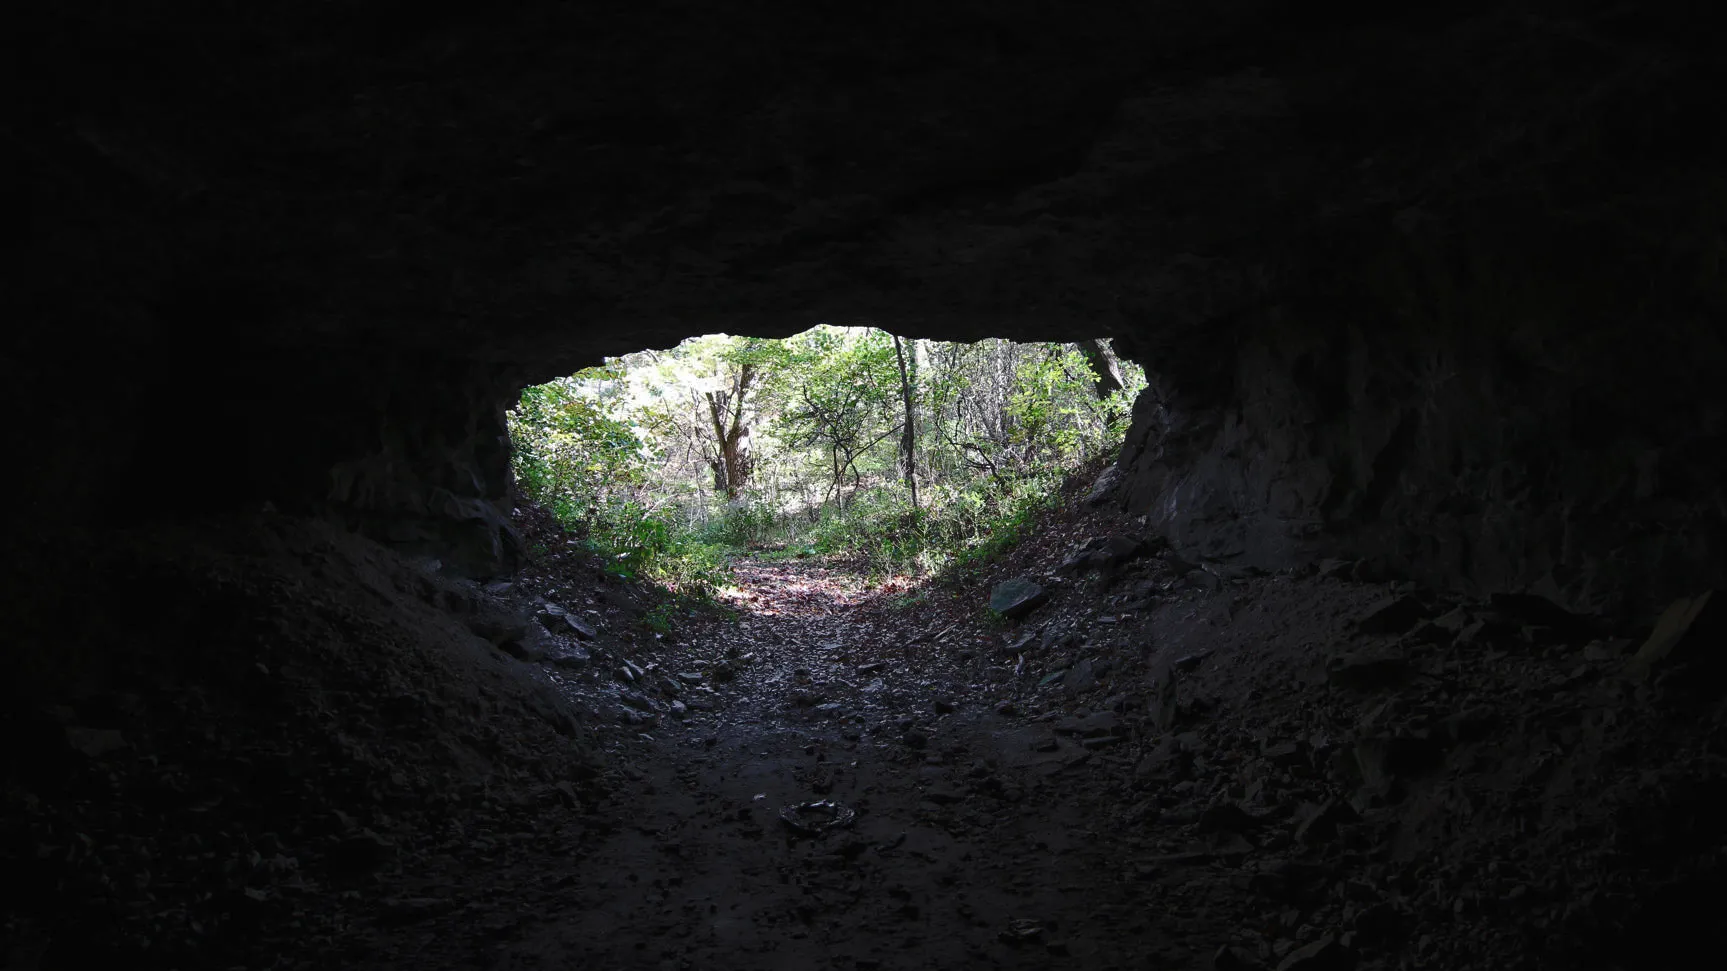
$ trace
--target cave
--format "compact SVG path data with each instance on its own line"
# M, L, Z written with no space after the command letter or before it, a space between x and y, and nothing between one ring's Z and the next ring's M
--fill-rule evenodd
M408 937L346 954L349 965L499 966L578 958L549 931L368 877L389 845L385 822L336 826L328 852L296 853L288 827L355 802L457 828L530 781L552 793L544 811L594 815L585 788L671 785L619 755L485 642L487 605L529 569L503 417L524 387L641 348L722 332L791 335L818 321L868 324L935 340L1106 338L1149 379L1115 464L1114 485L1094 506L1074 494L1072 530L1108 515L1186 578L1180 596L1219 606L1218 647L1151 651L1138 689L1156 692L1221 664L1231 623L1302 597L1271 582L1348 585L1337 606L1410 621L1394 634L1445 651L1420 682L1480 668L1503 681L1503 711L1399 732L1362 727L1361 784L1372 775L1415 778L1348 809L1316 795L1301 834L1375 826L1373 814L1405 808L1378 844L1350 846L1348 874L1286 850L1148 862L1137 887L1274 900L1291 925L1264 933L1269 951L1193 911L1137 933L1138 951L1019 914L959 953L983 967L1080 955L1093 967L1637 967L1707 929L1690 919L1720 888L1721 672L1701 643L1720 616L1727 432L1724 135L1717 124L1726 78L1700 5L1486 0L1397 6L1262 3L648 6L602 11L535 0L497 9L361 0L344 4L30 4L14 61L28 83L3 132L28 233L4 283L9 325L1 343L10 493L6 514L8 870L21 873L4 928L17 968L82 966L92 956L141 966L312 966L354 941L339 920L297 949L288 891L224 884L235 903L170 903L228 858ZM1573 886L1543 884L1509 851L1460 876L1420 860L1460 804L1531 845L1555 826L1599 854ZM632 876L604 865L676 858L680 842L648 828L538 890L600 894ZM1192 772L1192 742L1149 713L1144 755L1097 805L1146 800L1178 783L1145 766L1180 761ZM1528 797L1435 794L1434 766L1469 757L1537 767L1504 784ZM1542 912L1491 956L1433 949L1466 920ZM824 898L739 950L814 952ZM615 967L682 967L644 944L605 950L612 929L565 917ZM832 967L917 967L941 924L906 950L860 951ZM935 911L923 887L891 897L894 919L928 926ZM1285 690L1298 701L1358 688L1285 671ZM224 785L270 773L284 784L223 805ZM1076 584L1061 603L1131 615ZM1377 633L1315 620L1310 634L1340 642ZM222 914L223 945L187 915L201 906ZM1555 723L1554 691L1597 692ZM607 610L637 594L589 581ZM1234 832L1215 804L1190 824Z

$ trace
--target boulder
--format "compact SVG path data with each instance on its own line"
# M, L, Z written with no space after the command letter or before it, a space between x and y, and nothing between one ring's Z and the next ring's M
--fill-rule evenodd
M1420 599L1411 595L1405 595L1379 604L1368 614L1359 621L1357 626L1360 633L1370 635L1403 635L1429 616L1427 608Z
M1639 648L1629 664L1633 673L1646 677L1658 669L1681 661L1705 659L1705 651L1712 650L1715 656L1709 659L1721 664L1721 637L1724 613L1713 591L1708 591L1694 597L1682 598L1671 603L1658 619L1649 636Z
M1017 619L1027 615L1048 601L1050 595L1041 585L1025 577L1018 577L998 584L992 592L989 604L991 610L1009 619Z
M1099 475L1088 492L1084 500L1087 505L1096 506L1100 505L1105 501L1115 492L1122 482L1122 473L1119 467L1111 466Z
M587 666L591 661L591 656L587 650L579 646L575 646L549 655L546 660L555 666L574 669Z
M517 659L525 661L537 661L545 659L555 648L556 644L543 628L536 625L524 623L514 635L498 642L499 648Z

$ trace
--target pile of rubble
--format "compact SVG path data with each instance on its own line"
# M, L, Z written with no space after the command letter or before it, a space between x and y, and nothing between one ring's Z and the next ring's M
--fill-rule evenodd
M357 944L352 923L441 905L435 898L403 896L407 884L480 855L504 852L527 817L543 830L549 808L568 832L538 834L539 843L574 841L582 828L574 809L594 798L590 746L569 705L475 631L496 634L500 600L471 583L444 579L375 545L315 521L264 514L112 537L94 556L77 604L41 604L62 649L89 651L77 667L85 676L10 712L0 856L8 879L3 937L18 966L313 966Z
M1059 555L1013 564L1023 574L996 588L998 612L1024 620L1003 636L987 671L998 709L1049 725L1047 764L1074 785L1098 785L1113 793L1126 866L1170 918L1226 911L1237 936L1218 942L1218 968L1638 967L1674 965L1707 932L1706 908L1727 889L1727 822L1718 811L1727 790L1727 656L1720 653L1723 608L1706 595L1674 605L1653 627L1572 614L1539 597L1509 594L1472 601L1399 584L1361 582L1364 565L1334 562L1279 576L1219 576L1182 561L1109 516L1087 522L1108 531Z

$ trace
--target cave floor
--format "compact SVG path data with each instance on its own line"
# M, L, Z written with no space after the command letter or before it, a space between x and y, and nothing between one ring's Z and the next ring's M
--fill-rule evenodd
M809 968L1043 967L1064 962L1087 968L1206 967L1227 930L1228 910L1211 911L1209 897L1232 893L1226 875L1157 863L1166 850L1131 826L1157 814L1154 802L1131 789L1135 756L1145 740L1110 708L1129 708L1132 688L1101 671L1085 680L1028 676L1027 644L1006 655L1001 646L1047 629L1051 641L1073 642L1088 600L1079 590L1023 627L988 618L972 590L921 590L901 580L870 584L848 569L793 559L739 563L740 588L725 594L736 619L705 618L633 653L641 678L619 677L600 660L579 675L546 668L575 705L589 707L611 776L604 801L588 808L583 831L541 857L519 852L495 871L442 870L397 888L397 901L466 899L459 910L394 929L372 929L366 949L382 967ZM647 685L669 678L686 685L678 718ZM1082 727L1056 716L1068 710L1092 720Z
M628 671L610 669L605 650L581 674L545 669L576 706L587 706L608 773L602 802L588 806L580 837L539 857L526 850L495 871L446 873L421 893L470 900L461 910L371 941L384 966L663 968L826 968L1047 967L1125 968L1465 966L1473 956L1529 957L1503 901L1520 881L1487 878L1487 865L1520 875L1524 832L1502 783L1543 745L1489 745L1477 768L1503 788L1498 798L1462 785L1426 784L1432 765L1369 766L1377 781L1337 762L1355 734L1402 736L1450 716L1405 677L1340 691L1328 673L1342 647L1389 651L1448 683L1465 670L1417 644L1363 633L1363 620L1391 611L1396 629L1436 613L1393 585L1277 576L1218 583L1165 558L1143 558L1113 578L1047 570L1087 533L1123 524L1092 518L1040 537L999 568L1035 574L1051 586L1052 601L1018 623L993 619L982 607L986 583L947 588L866 582L843 568L796 560L742 562L733 619L700 618L633 649ZM1566 659L1527 658L1507 676L1574 677ZM1441 846L1471 857L1461 864L1442 859Z
M317 524L249 518L197 538L209 556L188 562L178 533L138 598L150 603L177 589L233 589L201 578L249 578L248 612L286 611L252 651L216 650L155 686L148 668L126 675L146 714L103 716L93 702L62 713L94 724L65 730L86 749L64 781L42 776L12 794L34 833L73 844L62 863L18 843L52 897L32 917L49 943L37 968L79 967L86 943L151 967L426 969L888 969L1057 966L1134 969L1628 968L1678 965L1727 889L1727 827L1716 807L1727 790L1727 700L1693 675L1632 676L1626 660L1648 628L1567 614L1537 597L1473 599L1366 575L1369 565L1332 563L1276 575L1199 570L1139 531L1141 523L1073 501L980 575L942 586L867 579L843 565L763 555L740 563L727 611L670 616L602 573L568 538L529 532L542 552L514 581L486 586L437 579L410 562ZM996 584L1017 576L1043 584L1048 601L1010 622L985 609ZM123 953L101 919L118 903L135 916ZM545 654L524 652L521 631L545 631ZM197 697L248 699L243 706L186 706ZM1108 548L1122 552L1110 565L1074 557Z
M589 967L802 968L1044 967L1056 960L1099 969L1178 965L1191 954L1182 941L1214 942L1221 932L1193 906L1145 910L1140 889L1158 875L1122 855L1129 847L1105 810L1112 786L1080 771L1089 763L1115 759L1106 748L994 710L1005 702L958 653L963 637L906 646L927 628L930 610L892 604L891 593L867 590L840 571L796 562L743 564L742 620L681 634L732 657L736 673L685 720L612 739L612 754L634 784L618 787L601 812L613 824L582 858L576 889L537 915L532 928L493 950L492 967L560 966L579 954Z

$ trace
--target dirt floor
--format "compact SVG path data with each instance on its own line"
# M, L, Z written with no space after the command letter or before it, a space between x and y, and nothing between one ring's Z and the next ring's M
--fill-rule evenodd
M1680 953L1701 924L1685 916L1719 898L1723 832L1706 807L1721 783L1722 706L1681 702L1627 665L1644 634L1525 597L1465 602L1372 575L1372 564L1327 563L1298 576L1219 576L1167 554L1129 518L1084 507L1075 497L1031 540L985 574L950 586L866 580L844 566L766 557L741 564L731 618L693 617L667 633L608 642L604 630L625 630L633 609L619 597L597 597L587 664L542 668L594 729L608 778L582 845L474 894L471 883L446 887L501 930L476 937L472 917L455 917L376 944L386 966L662 968L1375 968L1642 967ZM993 585L1016 575L1039 581L1048 600L1014 621L985 609ZM554 576L528 573L522 583L559 589Z
M251 595L293 611L229 672L259 703L213 713L183 700L211 694L210 666L132 685L142 709L181 698L171 713L102 715L111 699L53 712L83 766L67 778L41 773L9 788L8 855L47 891L10 902L7 968L73 967L92 955L144 967L739 969L1088 968L1640 968L1673 965L1698 942L1724 892L1727 705L1697 644L1720 618L1706 607L1671 623L1673 652L1653 665L1634 660L1650 625L1575 616L1532 597L1465 599L1396 583L1364 563L1327 563L1295 575L1223 575L1180 561L1127 517L1085 506L1075 493L1032 539L981 575L943 586L865 578L843 565L768 554L742 563L725 612L669 615L636 587L609 580L540 516L525 517L536 561L511 583L465 585L316 527L242 525L206 539L225 552L190 577L272 577ZM1011 621L987 609L996 584L1018 576L1044 589ZM164 776L187 780L151 804Z

